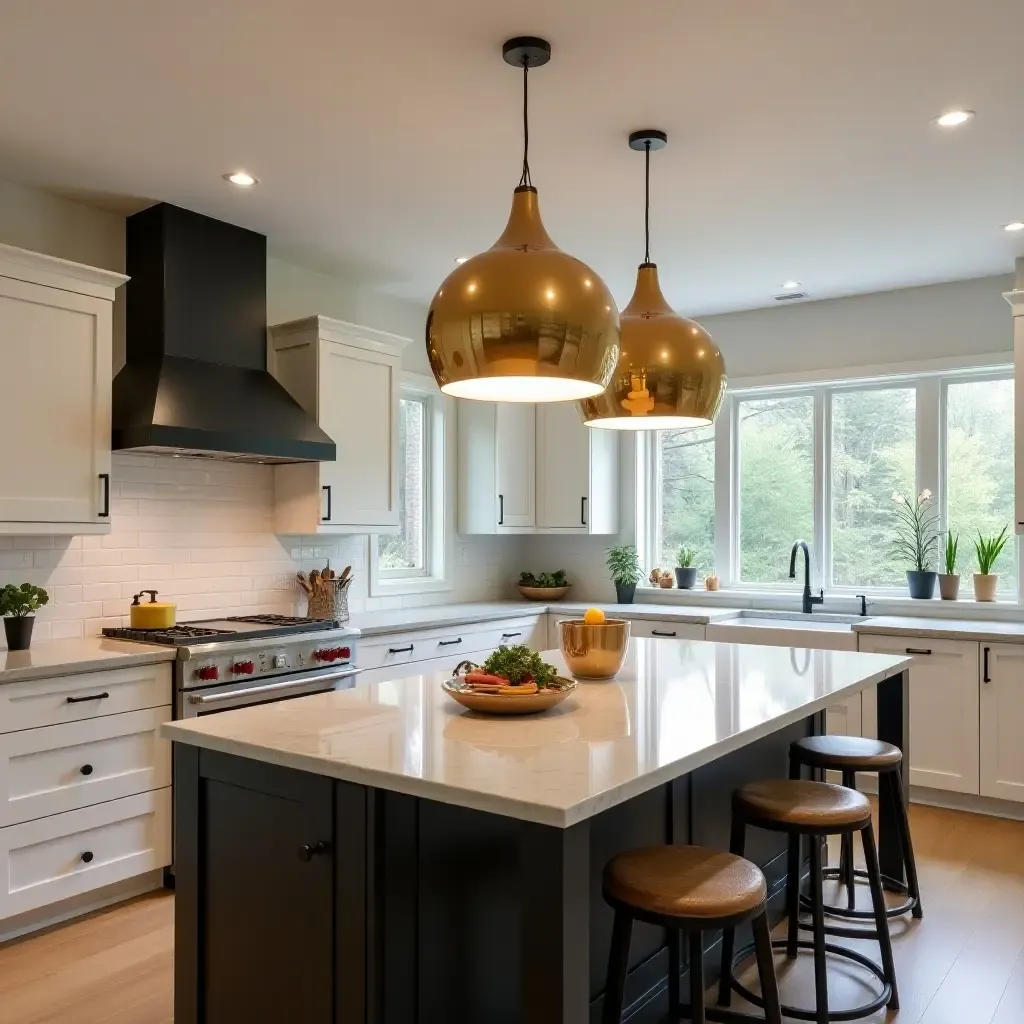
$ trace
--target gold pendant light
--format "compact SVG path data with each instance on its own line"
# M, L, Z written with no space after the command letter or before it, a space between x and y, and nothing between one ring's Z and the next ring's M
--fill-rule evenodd
M523 69L524 158L521 181L515 191L506 230L490 249L465 261L445 279L431 303L426 324L426 342L431 369L442 391L457 398L511 402L571 401L601 394L610 379L619 356L619 319L613 297L599 276L582 262L560 250L549 237L540 218L537 192L530 181L527 88L529 70L549 62L551 46L542 39L523 37L508 41L503 48L505 62Z
M650 151L667 145L666 133L650 129L632 133L629 142L631 149L645 151L645 261L639 267L634 294L620 316L621 333L619 362L607 390L602 395L579 402L579 410L588 427L630 430L670 429L710 424L715 418L726 391L726 376L723 356L708 332L698 324L676 313L661 293L656 264L650 262L649 239Z

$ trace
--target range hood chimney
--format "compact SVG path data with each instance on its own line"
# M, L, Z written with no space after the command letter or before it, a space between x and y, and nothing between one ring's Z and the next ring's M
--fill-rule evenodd
M266 239L261 235L163 202L126 219L127 306L126 311L126 363L113 381L113 449L207 457L239 461L280 463L335 460L336 446L267 370Z

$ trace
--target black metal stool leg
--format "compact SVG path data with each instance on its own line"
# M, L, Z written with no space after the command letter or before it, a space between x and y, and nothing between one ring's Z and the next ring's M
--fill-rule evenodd
M878 857L875 841L873 825L869 822L862 831L862 840L869 883L871 892L875 923L882 963L882 970L891 989L891 995L887 1005L889 1009L895 1010L899 1009L899 1002L895 968Z
M797 955L797 947L799 924L800 884L800 836L792 833L789 837L786 888L786 903L788 923L787 940L787 957L793 960Z
M718 1002L720 1006L727 1007L731 1005L732 988L731 984L735 946L735 931L732 927L723 930L721 963ZM743 857L745 847L745 822L742 817L734 813L731 826L730 843L730 853Z
M841 838L842 849L841 868L840 875L842 883L846 888L847 894L847 908L853 911L856 907L855 870L853 837L852 833L844 833ZM842 785L847 788L856 789L855 772L843 771L842 776Z
M693 1024L706 1024L703 959L702 933L698 931L689 932L690 1011L690 1018Z
M675 1021L679 1019L680 1003L681 941L681 935L679 929L669 928L668 934L669 969L668 989L670 1020Z
M916 901L911 914L916 919L922 919L923 913L915 857L913 849L910 826L901 778L898 772L889 772L881 776L889 786L893 804L896 810L897 827L902 848L907 880L908 894Z
M782 1017L777 977L775 972L769 926L766 913L762 913L752 920L752 925L761 990L764 1001L765 1024L782 1024Z
M628 912L616 908L609 958L609 963L602 1018L602 1024L620 1024L622 1016L625 984L628 970L628 955L633 921Z
M815 990L816 1024L829 1024L828 992L823 905L821 844L816 836L811 836L810 888L811 892L815 978Z

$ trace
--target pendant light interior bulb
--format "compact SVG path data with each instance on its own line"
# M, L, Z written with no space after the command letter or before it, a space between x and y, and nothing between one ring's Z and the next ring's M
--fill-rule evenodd
M639 267L634 294L620 316L620 355L610 383L605 393L579 402L579 412L588 427L627 430L675 429L710 424L716 416L726 391L725 361L710 334L696 322L679 315L668 303L660 288L657 265L650 261L650 153L667 145L666 133L648 128L630 135L629 148L645 152L645 259Z
M599 395L610 380L619 355L619 323L615 301L596 272L555 246L541 221L537 190L532 184L529 163L528 95L529 71L548 63L551 47L542 39L523 37L507 41L503 50L505 62L522 69L524 147L522 173L505 230L491 248L464 261L449 274L433 298L426 321L426 345L432 372L442 391L454 397L487 401L530 402L572 401Z

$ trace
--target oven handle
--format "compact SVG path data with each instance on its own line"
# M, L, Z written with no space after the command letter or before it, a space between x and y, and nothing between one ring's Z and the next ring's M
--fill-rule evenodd
M217 694L187 694L187 701L193 705L207 705L249 696L307 687L313 684L338 680L358 674L361 669L353 667L342 671L313 676L309 676L289 681L273 682L262 685L228 691Z

